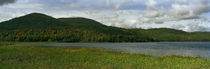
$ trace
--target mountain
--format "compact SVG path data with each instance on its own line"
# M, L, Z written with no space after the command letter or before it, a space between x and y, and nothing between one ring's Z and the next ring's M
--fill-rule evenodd
M67 23L68 23L74 26L88 26L86 25L91 26L101 26L99 27L106 26L94 20L80 17L75 17L77 18L59 18L59 20L64 22Z
M166 28L159 28L146 30L144 29L127 29L109 26L104 25L101 23L97 21L91 19L79 17L75 18L57 18L59 19L44 14L38 13L32 13L30 14L12 19L11 20L0 23L0 41L40 41L38 42L43 41L64 42L149 42L170 41L210 41L209 32L195 32L189 33L184 31Z
M79 17L75 17L77 18L59 18L59 20L65 23L71 24L70 25L70 27L73 28L87 30L91 31L95 31L103 33L107 33L111 34L116 33L122 33L120 34L124 33L128 33L124 31L123 30L122 32L123 28L114 27L110 26L107 26L97 21L91 19Z
M58 27L65 29L68 28L77 28L79 27L85 29L89 29L93 28L93 29L106 27L108 27L94 20L85 18L78 17L76 18L61 18L57 19L47 15L39 13L33 13L20 17L12 19L11 20L0 23L0 29L1 31L8 30L6 31L11 30L16 30L33 29L45 29L49 28L47 29L53 28L58 29Z
M49 28L58 27L69 26L65 23L64 23L61 21L57 19L50 16L44 15L46 14L36 13L31 13L33 14L26 15L21 17L15 18L11 20L0 23L0 30L15 30L20 29L18 30L25 29L33 29L31 28L37 29L35 28L39 29L44 28Z

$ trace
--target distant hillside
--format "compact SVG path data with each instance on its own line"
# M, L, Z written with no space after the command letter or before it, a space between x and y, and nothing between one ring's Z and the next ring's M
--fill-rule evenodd
M108 26L101 24L101 23L91 19L83 18L77 17L79 18L61 18L57 19L47 15L39 13L33 13L24 16L12 19L11 20L0 23L0 41L43 41L64 42L149 42L170 41L210 41L209 32L194 32L190 33L178 30L165 28L149 29L150 30L138 29L127 29Z
M15 18L11 20L0 23L0 30L16 30L29 29L33 29L31 28L36 29L44 29L48 28L59 27L68 26L68 25L59 20L47 15L39 13L31 13L33 14L26 15L21 17Z
M91 26L101 26L99 27L106 26L94 20L89 19L85 18L78 17L76 18L59 18L59 20L64 22L67 23L68 23L74 26L88 26L86 25Z

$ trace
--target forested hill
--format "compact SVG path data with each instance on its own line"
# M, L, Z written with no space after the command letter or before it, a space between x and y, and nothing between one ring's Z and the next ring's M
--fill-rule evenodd
M142 29L127 29L108 26L102 24L94 20L85 18L61 18L57 19L47 15L39 13L33 13L24 16L12 19L11 20L0 23L0 41L21 41L19 42L25 41L29 41L38 42L42 41L59 42L149 42L170 41L210 41L210 33L208 32L194 32L190 33L178 30L165 28L153 29L146 30Z
M57 19L43 14L37 13L34 13L20 17L12 19L11 20L0 23L0 30L11 30L9 31L13 30L17 30L30 29L43 29L55 27L60 27L67 26L67 24L62 22L63 21L61 21Z

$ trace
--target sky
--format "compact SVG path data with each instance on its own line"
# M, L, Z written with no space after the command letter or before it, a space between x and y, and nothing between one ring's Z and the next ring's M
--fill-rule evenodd
M84 17L88 18L93 19L102 23L109 26L113 26L125 28L141 28L145 29L156 28L171 28L185 31L189 32L202 31L209 31L210 33L210 0L0 0L0 22L5 21L10 19L28 14L35 12L39 13L43 13L52 16L56 18L71 17Z

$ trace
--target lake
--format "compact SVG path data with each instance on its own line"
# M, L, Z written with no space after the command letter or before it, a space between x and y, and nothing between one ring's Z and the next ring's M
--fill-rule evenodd
M147 42L143 43L22 43L14 45L16 46L61 46L78 47L85 47L102 48L108 50L121 52L136 53L147 54L145 55L160 56L176 55L185 56L192 56L197 57L210 58L210 42Z

